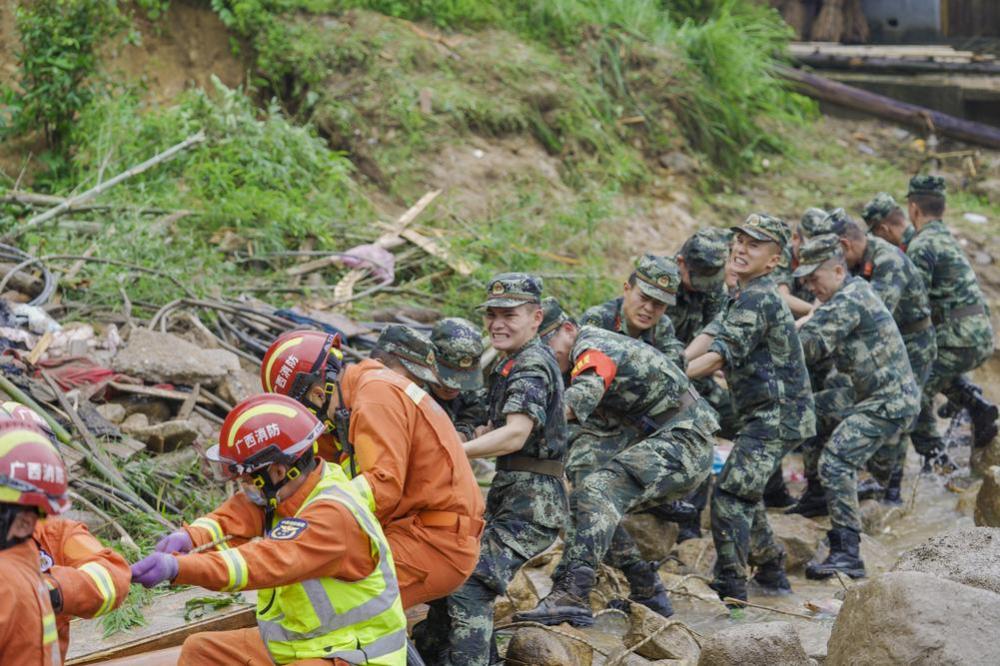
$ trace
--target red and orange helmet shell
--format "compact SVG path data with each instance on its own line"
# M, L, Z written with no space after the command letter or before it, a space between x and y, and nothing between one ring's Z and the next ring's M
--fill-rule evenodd
M275 447L275 455L296 458L305 452L325 430L323 424L301 404L289 397L272 392L251 397L241 402L227 415L220 432L218 445L210 448L206 455L210 460L233 466L241 466L249 459L271 447Z
M284 333L273 342L266 353L261 364L261 383L264 391L288 395L299 374L320 373L318 378L322 378L330 354L334 354L338 359L342 359L339 336L308 330L297 330Z
M0 502L35 507L48 514L58 515L69 507L68 480L62 459L47 435L38 428L25 422L8 417L0 421Z
M6 416L13 419L23 421L36 426L51 437L53 436L51 428L44 418L31 408L25 405L15 401L5 401L0 406L0 418Z

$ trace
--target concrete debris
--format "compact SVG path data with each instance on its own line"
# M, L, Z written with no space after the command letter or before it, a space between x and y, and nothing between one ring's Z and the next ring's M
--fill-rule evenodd
M830 639L826 666L873 666L885 664L923 664L941 666L1000 663L1000 647L991 631L985 630L991 618L1000 617L1000 595L923 572L903 571L885 574L849 590Z
M197 383L210 387L216 386L229 374L240 370L239 359L234 353L220 349L203 349L173 334L157 332L142 328L135 328L125 345L114 358L112 366L117 372L143 378L150 382L189 385Z
M132 415L122 423L121 428L123 432L145 443L150 450L160 453L171 451L192 444L199 436L199 428L189 420L181 420L167 421L154 424L142 423L146 418L142 413Z
M813 663L805 651L793 625L787 622L766 622L723 629L708 638L702 646L698 666L771 666L778 664L785 666L808 666Z

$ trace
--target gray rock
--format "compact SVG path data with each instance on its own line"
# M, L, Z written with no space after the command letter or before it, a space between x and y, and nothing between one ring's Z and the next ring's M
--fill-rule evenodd
M666 618L640 604L632 603L630 607L630 628L625 638L625 644L631 646L651 636L649 640L636 649L635 653L650 660L669 659L684 659L693 663L698 659L700 652L699 645L682 622Z
M638 513L628 515L624 518L623 523L628 532L632 535L644 559L661 561L666 558L674 545L679 529L675 523L665 521L651 514Z
M977 495L974 513L974 521L977 526L1000 527L1000 466L990 466L985 475Z
M145 443L148 449L161 453L174 450L189 445L197 439L199 435L198 426L190 421L184 420L168 421L151 425L143 425L139 422L142 415L137 414L129 417L122 425L122 431Z
M701 654L697 666L770 666L778 664L785 666L809 666L812 662L806 653L794 628L789 622L767 622L731 627L717 632L703 642Z
M966 585L983 589L1000 594L1000 529L989 527L971 527L955 529L931 538L925 543L902 554L893 571L915 571L932 574Z
M248 371L241 368L226 375L220 382L218 386L218 395L224 400L234 405L246 399L263 391L258 373Z
M790 572L797 572L803 570L805 566L815 555L821 542L826 535L826 531L814 521L798 514L789 514L769 512L768 519L776 538L784 545L787 555L786 570Z
M713 541L710 536L700 538L689 539L675 545L672 550L672 557L664 563L663 568L667 572L680 574L697 573L709 576L713 570L716 560L716 554Z
M203 349L180 337L167 333L162 333L137 327L132 332L127 343L117 354L112 365L115 371L142 378L150 382L192 385L199 382L206 386L215 387L227 374L240 370L239 359L234 353L220 349Z
M120 424L125 418L126 414L126 410L123 405L116 403L106 403L97 406L96 409L105 419L114 424Z
M950 666L1000 663L1000 644L988 628L1000 612L1000 595L921 572L903 571L888 573L849 590L835 624L829 643L827 666L873 666L887 664Z

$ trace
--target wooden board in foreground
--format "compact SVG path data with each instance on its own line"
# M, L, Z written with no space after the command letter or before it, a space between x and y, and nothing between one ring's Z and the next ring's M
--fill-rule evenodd
M209 611L202 617L189 622L184 620L185 604L189 599L213 595L201 588L191 588L159 597L149 606L144 609L148 624L128 632L120 633L104 639L100 620L75 620L71 622L71 640L66 666L79 666L102 663L109 660L132 656L181 645L188 636L198 632L230 630L256 626L255 612L256 592L243 592L246 604L229 606L215 611Z

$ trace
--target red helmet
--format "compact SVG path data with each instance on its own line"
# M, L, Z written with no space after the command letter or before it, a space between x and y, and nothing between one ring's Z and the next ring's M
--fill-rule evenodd
M5 418L0 421L0 503L37 507L44 514L59 515L69 508L68 481L64 465L58 452L45 434L37 428L22 421L11 418Z
M44 418L31 408L16 401L5 401L0 406L0 418L8 417L13 419L22 421L37 427L47 434L51 438L55 437L51 428Z
M325 430L323 424L301 404L289 397L280 394L268 393L251 397L239 403L227 416L220 431L219 444L210 447L205 456L211 461L219 463L230 475L240 475L255 471L274 463L292 464L314 449L316 440Z
M341 371L343 355L340 350L341 342L340 336L309 330L297 330L284 333L271 344L261 363L261 382L265 391L282 394L304 403L308 390L317 382L335 383Z

